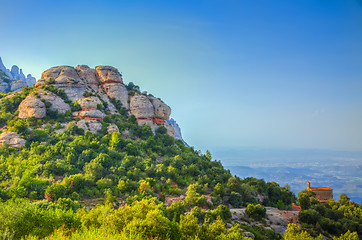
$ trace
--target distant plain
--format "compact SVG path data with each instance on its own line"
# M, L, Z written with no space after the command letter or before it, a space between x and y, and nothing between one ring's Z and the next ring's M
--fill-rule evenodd
M339 151L325 150L277 150L255 149L232 149L228 150L214 151L214 157L222 162L226 169L230 170L232 174L242 178L249 177L262 178L267 181L274 181L278 183L282 186L288 184L296 195L301 191L306 188L307 182L311 182L311 187L329 187L333 189L334 199L338 200L340 194L344 193L355 202L362 203L362 152Z

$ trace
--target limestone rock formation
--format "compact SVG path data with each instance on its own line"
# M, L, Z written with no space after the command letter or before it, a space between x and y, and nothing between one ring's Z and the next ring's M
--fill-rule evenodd
M98 97L85 97L87 98L82 98L78 100L78 102L83 110L92 110L97 109L97 105L101 103L101 102Z
M66 84L72 82L78 82L81 80L80 79L76 71L73 67L67 66L57 66L49 69L42 73L41 79L46 80L50 80L48 79L52 78L55 80L55 84Z
M99 81L109 98L117 100L120 100L123 106L127 109L129 109L128 102L128 92L126 88L123 83L122 76L116 68L109 66L97 66L96 69L97 74Z
M167 134L173 137L175 136L175 131L172 125L166 124L168 123L164 123L163 125L167 130Z
M10 91L12 92L21 91L22 88L27 85L25 81L21 80L15 80L11 81L11 86Z
M119 100L128 111L128 115L135 115L139 125L148 124L154 133L160 126L164 126L172 137L176 134L173 126L164 121L169 118L171 112L171 108L158 98L141 94L138 89L132 90L131 94L123 83L122 76L116 68L109 66L98 66L94 70L85 65L80 65L75 68L68 66L59 66L53 67L43 72L40 80L35 85L36 90L23 101L19 107L19 117L24 118L31 117L42 118L46 116L46 110L44 102L51 102L51 110L64 113L72 109L70 105L57 95L48 91L50 86L63 90L67 97L71 101L77 101L81 109L73 110L72 114L74 118L78 117L82 119L75 123L78 127L82 128L86 131L90 131L95 133L103 127L99 120L101 120L108 114L119 114L113 100ZM115 124L108 126L108 132L119 132L118 128ZM12 71L17 72L16 66ZM117 108L121 107L117 104Z
M93 133L97 133L97 131L102 129L102 124L96 120L81 120L77 122L77 126L80 128L84 129L84 131L89 131Z
M28 86L33 86L36 82L36 78L34 77L30 74L28 74L26 78L26 82Z
M9 87L9 84L1 80L0 81L0 91L4 92L8 92L7 91Z
M0 56L0 91L2 91L6 93L9 92L20 91L25 85L31 86L35 84L36 80L31 74L28 74L26 78L25 76L22 69L19 69L19 67L15 65L12 66L11 70L7 69L4 65Z
M24 80L20 78L19 70L18 66L14 65L13 65L10 72L11 72L11 76L12 74L13 79L20 80Z
M91 69L89 66L85 65L79 65L76 67L76 71L78 72L79 77L87 81L88 83L94 91L98 91L99 81L97 77L97 73L95 69Z
M101 102L98 97L86 97L88 98L83 98L78 100L79 105L81 106L82 110L78 112L78 116L82 118L97 119L101 120L102 119L105 117L105 114L99 110L97 109L97 105L101 103Z
M171 108L167 105L161 100L157 98L153 97L151 97L152 105L153 103L155 113L154 117L157 118L165 120L168 119L171 113Z
M69 66L56 66L58 67L53 67L47 70L42 74L41 79L37 82L35 86L38 87L42 85L46 84L46 81L54 81L54 86L60 89L64 90L68 97L72 101L76 101L81 98L82 98L84 94L87 89L87 85L86 81L81 79L74 68Z
M50 109L53 111L57 111L64 114L65 112L70 110L70 108L69 104L65 103L63 99L51 92L40 89L36 90L36 91L40 96L40 98L51 103L51 105Z
M18 117L21 118L30 118L28 117L44 118L46 115L46 107L44 103L44 102L41 101L41 99L36 97L32 95L29 95L21 102L18 109L19 109L19 113Z
M6 68L3 63L1 57L0 58L0 70L4 72L5 74Z
M172 118L166 120L166 123L172 126L174 130L174 135L175 139L178 139L183 141L186 146L189 146L184 140L182 136L180 127L179 126L176 121Z
M97 66L95 69L99 77L100 82L103 83L111 82L112 83L116 82L117 83L123 83L122 77L118 70L116 68L109 66Z
M0 144L2 147L5 143L6 144L10 146L15 148L24 147L26 142L26 140L22 138L20 138L19 134L14 132L6 132L1 134L0 135Z
M135 115L136 118L154 118L155 114L154 108L151 102L148 97L137 93L135 95L130 98L130 108L131 114Z
M81 111L80 111L78 116L82 118L88 118L86 117L90 118L103 119L105 116L105 114L99 110L83 110Z
M122 104L122 106L126 108L127 109L129 109L128 98L128 92L126 88L123 84L119 83L105 83L104 85L103 83L103 88L106 93L111 99L120 100Z

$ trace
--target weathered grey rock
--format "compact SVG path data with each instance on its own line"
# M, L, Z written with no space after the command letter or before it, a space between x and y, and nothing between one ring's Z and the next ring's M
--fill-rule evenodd
M163 119L168 119L171 113L171 108L167 105L161 100L157 98L153 97L151 97L151 100L154 107L155 112L155 116L153 117Z
M65 113L67 111L71 110L69 104L65 103L63 99L51 92L42 90L43 89L39 89L35 91L40 95L41 99L43 99L51 103L51 105L50 109L53 111L57 111L61 113Z
M110 100L108 96L104 91L103 88L99 88L98 94L105 103L107 103L108 107L108 110L110 110L110 113L113 114L117 114L117 110L113 104Z
M80 111L79 113L79 117L83 118L83 117L100 118L104 118L105 116L106 115L99 110L86 110L84 111Z
M1 57L0 58L0 70L2 70L5 74L6 68L3 63Z
M25 81L26 81L27 85L30 86L34 85L36 82L36 78L34 77L30 74L28 74Z
M22 69L21 69L17 66L16 65L12 66L11 71L5 67L0 57L0 85L1 83L0 91L8 92L19 91L21 90L23 86L27 85L31 86L36 83L36 79L29 74L27 78L25 76ZM2 81L4 76L8 79L7 80L6 84L9 86L5 87L5 83Z
M22 138L20 138L19 134L14 132L7 132L0 134L0 145L2 146L5 144L9 145L16 148L23 147L25 146L26 140Z
M0 80L0 91L2 91L6 93L7 91L8 93L9 88L9 84L5 82Z
M166 121L169 125L173 126L175 134L175 139L183 140L180 127L179 126L176 121L172 118L171 119L167 119Z
M123 84L119 83L111 83L109 84L104 84L103 87L104 90L109 97L109 98L117 100L120 100L124 108L129 109L128 98L128 92L126 88Z
M98 78L101 83L112 82L124 83L123 82L122 77L118 70L116 68L109 66L97 66L95 69L98 75Z
M149 125L154 135L155 133L155 132L158 127L158 125L153 122L152 119L137 119L138 125L141 126L145 124Z
M117 125L115 124L110 124L107 129L108 131L108 133L119 132L119 129Z
M21 80L16 80L11 82L11 86L10 91L12 92L21 91L23 87L27 85L25 81Z
M55 79L56 84L76 83L80 82L80 78L74 68L69 66L57 66L51 68L47 70L42 73L41 79L48 80L51 78Z
M80 128L84 129L84 131L89 131L93 133L97 133L97 131L102 129L102 124L100 123L96 120L81 120L77 122L77 126Z
M81 107L83 110L92 109L97 109L97 105L101 103L101 102L98 97L95 97L91 96L93 97L88 97L79 99L78 102Z
M34 96L30 95L29 95L21 102L18 109L19 109L19 113L18 117L21 118L26 118L33 117L33 116L37 118L44 118L46 115L46 109L45 104L40 100L41 99Z
M135 115L136 118L152 118L155 116L154 112L154 108L151 102L148 97L140 94L137 94L137 93L133 96L131 96L130 101L130 108L131 114Z
M56 66L58 67L53 67L45 71L42 75L42 79L37 82L36 86L44 85L46 80L54 79L55 81L54 86L58 88L63 89L66 94L71 101L76 101L81 98L83 98L84 93L87 89L87 85L86 80L81 79L78 75L76 70L72 67L66 66Z
M173 137L175 136L175 131L172 125L170 125L166 123L165 124L161 124L167 129L167 134Z
M25 81L26 79L24 74L22 70L23 69L20 69L19 78L19 80L21 80Z
M97 73L95 69L88 68L90 67L86 65L79 65L76 67L76 71L78 72L79 77L85 79L89 84L94 85L99 85L99 81L97 77Z
M16 80L19 80L19 70L18 66L14 65L13 65L10 72L11 72L12 78Z
M153 133L155 134L156 130L160 127L162 126L166 128L167 130L167 134L173 137L174 137L175 131L174 133L174 128L170 125L166 123L161 124L157 124L152 121L154 120L148 119L144 119L140 118L142 119L137 119L138 125L141 126L145 124L149 125Z

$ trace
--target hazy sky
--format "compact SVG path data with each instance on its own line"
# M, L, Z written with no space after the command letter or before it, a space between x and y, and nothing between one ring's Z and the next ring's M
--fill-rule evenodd
M185 141L199 149L233 148L244 147L277 148L306 148L362 151L362 2L357 0L208 0L157 1L147 0L91 1L0 0L0 55L8 68L15 64L23 68L24 72L40 77L41 72L52 66L86 64L92 67L99 65L113 65L122 72L126 83L131 81L163 100L172 107L172 117L180 124Z

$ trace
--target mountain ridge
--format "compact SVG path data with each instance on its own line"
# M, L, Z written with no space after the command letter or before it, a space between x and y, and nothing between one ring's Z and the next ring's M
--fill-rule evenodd
M6 93L9 92L14 92L19 91L25 86L31 86L35 84L36 83L36 79L30 74L29 73L26 77L24 74L22 69L15 65L12 66L10 70L6 68L2 61L1 56L0 59L0 91L2 91Z

